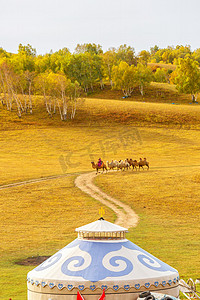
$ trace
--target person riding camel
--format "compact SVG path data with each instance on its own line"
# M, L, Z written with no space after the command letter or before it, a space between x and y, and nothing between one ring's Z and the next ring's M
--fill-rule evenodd
M98 165L100 168L103 162L100 157L98 161Z

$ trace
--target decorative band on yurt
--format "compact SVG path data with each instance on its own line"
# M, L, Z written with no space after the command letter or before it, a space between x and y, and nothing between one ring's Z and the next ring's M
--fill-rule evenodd
M156 281L152 283L148 282L141 284L137 283L131 284L126 283L122 285L120 284L115 284L111 286L109 286L105 284L100 285L94 284L87 285L83 284L75 285L68 283L65 284L61 283L56 283L52 281L51 282L34 280L29 277L27 278L27 282L37 287L39 286L44 287L42 288L48 287L52 290L55 286L56 287L60 290L64 289L64 288L68 290L68 291L72 291L73 289L77 289L81 291L88 289L92 291L94 291L97 289L106 290L110 289L114 291L118 291L120 289L124 289L122 290L127 291L131 289L135 289L136 291L147 289L149 289L153 287L155 289L159 289L161 286L166 288L175 287L176 287L179 282L179 276L169 280L157 281Z

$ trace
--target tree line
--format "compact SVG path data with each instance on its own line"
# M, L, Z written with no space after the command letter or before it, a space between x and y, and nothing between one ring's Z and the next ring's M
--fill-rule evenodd
M59 113L61 120L73 119L75 117L77 102L80 96L94 90L97 85L103 90L105 84L109 84L111 89L120 89L123 93L124 97L129 97L137 86L142 96L145 94L145 87L149 85L151 81L162 82L166 82L175 84L180 92L191 94L193 102L196 100L196 95L200 90L200 73L199 69L200 57L200 48L192 52L190 46L184 46L168 47L162 50L157 46L150 48L150 51L142 50L137 56L133 47L125 45L122 45L117 48L111 48L104 53L100 45L90 44L78 44L73 54L66 48L61 49L53 53L52 51L44 55L37 55L36 49L29 45L24 45L20 44L16 54L7 52L0 47L0 84L1 104L11 111L17 109L18 116L21 117L23 113L28 113L32 114L33 110L32 99L32 95L42 95L47 113L51 116L56 113ZM174 68L167 68L155 65L156 63L165 64L171 64Z

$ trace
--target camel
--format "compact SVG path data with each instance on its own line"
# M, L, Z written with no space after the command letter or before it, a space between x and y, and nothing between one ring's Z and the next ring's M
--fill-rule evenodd
M118 163L119 162L115 161L112 160L109 164L109 161L107 161L107 166L111 169L109 170L114 170L114 168L118 167Z
M118 166L119 169L121 169L121 171L125 171L126 168L128 171L128 169L130 166L130 165L127 160L123 161L124 160L120 160Z
M145 169L142 167L147 166L147 169L149 169L149 161L148 163L145 157L142 161L142 159L141 157L139 163L138 161L139 169L140 171L140 168Z
M107 167L105 163L103 161L100 167L97 162L96 164L93 162L91 162L92 166L92 168L96 169L96 174L100 172L98 172L99 169L103 169L103 170L102 174L104 171L105 168L107 172Z
M137 168L139 165L137 161L138 160L127 159L127 160L131 167L132 165L133 169L132 169L133 171L135 167L136 171L137 171Z

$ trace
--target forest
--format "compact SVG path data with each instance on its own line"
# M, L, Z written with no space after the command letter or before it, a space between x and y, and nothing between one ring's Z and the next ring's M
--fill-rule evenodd
M103 90L106 85L113 89L121 90L123 98L129 98L134 90L139 89L141 96L145 96L145 88L152 82L158 82L175 84L178 91L186 94L190 94L193 102L197 102L196 96L200 89L200 48L192 51L190 46L186 46L178 45L174 47L169 46L166 48L161 49L157 46L151 47L150 51L142 50L136 55L134 47L122 45L117 48L110 48L104 53L102 49L102 45L90 44L78 44L72 54L67 47L62 49L42 55L37 55L36 49L29 45L19 45L17 53L10 53L0 47L0 86L1 104L8 110L17 112L19 117L28 113L32 114L33 110L32 99L32 95L39 95L43 97L45 108L50 117L59 111L61 120L66 120L69 116L72 120L75 116L78 99L82 96L93 92L97 87Z

